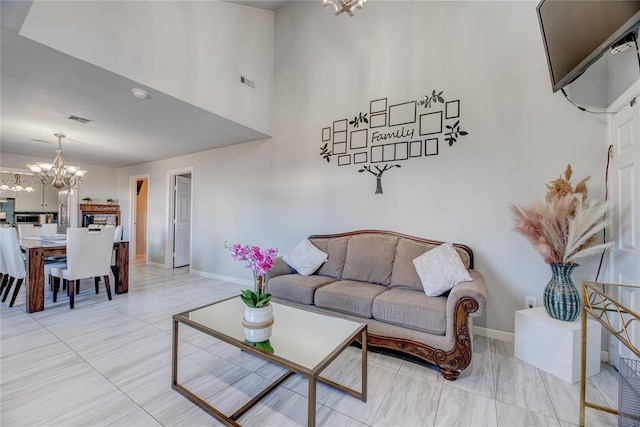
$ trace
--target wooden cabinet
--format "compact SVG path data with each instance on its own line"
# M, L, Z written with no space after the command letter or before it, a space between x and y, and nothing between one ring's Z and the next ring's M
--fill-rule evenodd
M50 186L44 186L43 203L43 211L48 212L58 212L59 204L58 194L58 190L54 187Z
M33 192L27 192L23 191L19 192L15 192L16 203L15 207L15 211L22 212L58 212L58 193L57 189L51 186L45 186L40 183L34 183L32 186L34 190Z
M120 209L118 204L80 204L81 222L82 226L86 226L87 224L110 225L120 225ZM89 218L90 222L86 222Z
M32 184L34 191L30 192L23 191L15 192L15 212L41 212L43 209L43 197L44 189L42 184Z
M22 191L18 192L10 191L2 191L1 197L5 197L15 198L15 205L14 210L17 212L49 212L54 213L58 211L58 190L52 186L46 186L36 180L31 181L33 177L29 175L21 175L22 186L26 187L30 182L34 191L30 192ZM1 180L11 186L15 181L15 174L11 173L2 173Z

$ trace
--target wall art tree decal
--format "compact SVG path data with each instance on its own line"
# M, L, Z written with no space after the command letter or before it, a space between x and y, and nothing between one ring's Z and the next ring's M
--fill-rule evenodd
M460 119L452 126L446 125L445 127L450 130L445 134L445 140L447 141L449 146L452 146L454 142L456 142L459 136L463 136L468 135L468 132L459 129Z
M366 171L370 173L376 177L376 187L375 194L383 194L381 179L384 172L395 167L401 168L401 166L397 164L385 164L382 170L379 166L375 166L376 171L373 171L371 166L366 165L361 169L357 172L361 173Z
M436 92L435 88L432 92L431 96L427 95L429 94L424 95L424 96L423 100L419 102L419 105L423 105L426 108L431 108L432 104L432 102L435 103L445 103L445 99L442 97L443 91L436 93Z
M431 162L437 159L444 146L451 147L470 132L461 129L462 112L462 101L458 98L445 97L443 90L434 89L430 92L421 90L424 96L416 94L416 98L392 100L388 98L377 98L369 102L369 109L353 110L326 124L322 129L320 143L320 155L323 160L339 167L352 168L360 173L367 172L376 177L376 187L375 194L383 194L382 177L385 172L396 167L400 168L403 162Z
M332 155L332 154L331 150L328 150L328 143L325 143L324 146L321 147L321 151L320 155L329 163L330 162L330 158Z
M364 113L364 115L361 111L358 116L355 116L353 120L349 121L350 122L348 123L356 128L362 123L363 124L368 124L369 122L367 118L367 113Z

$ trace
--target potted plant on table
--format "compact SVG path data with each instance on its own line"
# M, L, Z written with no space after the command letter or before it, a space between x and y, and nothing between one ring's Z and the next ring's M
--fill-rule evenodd
M271 270L274 260L277 255L277 249L273 248L262 250L256 246L242 245L238 243L232 244L225 242L225 248L229 249L234 260L246 262L245 268L251 269L254 280L254 288L242 291L240 297L246 305L244 319L243 323L248 340L252 342L258 342L266 340L271 331L270 329L273 322L273 309L270 303L272 295L265 291L265 277L267 272Z
M552 277L544 291L544 305L549 316L558 320L573 321L579 316L581 306L579 293L571 279L572 270L579 265L575 260L598 253L612 246L612 242L596 244L596 234L605 229L611 222L606 215L609 205L605 203L587 202L588 192L586 183L589 177L583 179L573 187L570 181L573 169L568 165L563 175L547 184L547 194L544 202L536 200L529 206L521 207L513 205L511 207L515 223L514 230L523 235L551 267Z

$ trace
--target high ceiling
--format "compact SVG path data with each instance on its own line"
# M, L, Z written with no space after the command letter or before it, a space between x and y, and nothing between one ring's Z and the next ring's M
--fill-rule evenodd
M57 140L53 133L62 133L67 135L62 144L67 162L84 163L112 167L120 167L177 156L267 137L259 132L226 119L153 89L18 35L18 31L28 12L31 1L2 1L0 3L2 22L2 31L0 43L0 88L1 92L0 119L0 148L2 152L44 158L54 158ZM249 6L274 9L283 5L287 1L238 1ZM130 90L135 87L147 90L151 96L143 100L134 97ZM69 114L94 120L86 125L66 119Z

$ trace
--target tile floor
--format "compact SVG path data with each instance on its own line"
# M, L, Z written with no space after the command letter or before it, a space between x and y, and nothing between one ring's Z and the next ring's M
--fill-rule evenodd
M45 312L25 314L23 291L12 309L0 303L0 425L5 426L216 426L220 424L170 387L171 338L172 314L224 298L239 292L238 285L189 274L185 269L169 270L139 264L131 266L130 292L108 301L103 289L95 296L91 282L84 282L74 310L69 310L66 295L53 304L47 289ZM578 424L579 386L568 384L514 358L512 343L476 336L473 369L469 374L454 382L444 381L435 368L379 353L369 353L369 400L365 403L322 385L318 389L317 425L331 426L569 426ZM225 411L237 408L251 395L281 373L280 369L203 334L181 326L180 363L181 381ZM293 426L306 424L306 381L294 375L238 420L248 426ZM588 401L617 407L617 371L603 364L601 373L588 381ZM359 349L351 347L327 369L330 378L359 384ZM616 416L587 409L587 426L616 426Z

